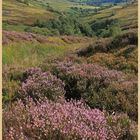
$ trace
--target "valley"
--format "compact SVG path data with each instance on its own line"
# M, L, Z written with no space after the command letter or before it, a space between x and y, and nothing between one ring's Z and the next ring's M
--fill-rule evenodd
M137 102L138 98L138 1L108 0L52 0L3 0L3 23L2 42L3 46L2 50L3 86L2 90L3 104L3 140L40 140L90 140L137 140L138 106Z

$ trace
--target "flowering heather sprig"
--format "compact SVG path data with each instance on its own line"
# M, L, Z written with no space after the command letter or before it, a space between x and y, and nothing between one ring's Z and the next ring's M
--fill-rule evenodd
M43 99L45 98L43 97L47 97L48 99L56 101L58 98L63 97L65 93L64 88L64 83L59 79L55 76L53 75L49 72L42 72L40 68L31 68L26 72L26 76L27 78L22 84L22 85L21 89L19 93L21 98L23 98L23 99L28 96L29 96L36 100Z
M104 118L104 113L100 111L97 109L91 109L85 106L84 105L84 104L79 101L80 102L67 102L63 101L55 103L46 99L46 100L41 102L35 103L32 99L28 99L26 105L23 104L21 100L17 101L15 105L11 107L9 111L4 109L3 114L3 138L6 140L29 140L33 139L40 140L38 139L44 140L42 139L53 140L57 139L72 140L105 140L109 138L107 134L110 134L105 117ZM115 139L114 135L112 134L110 138L111 138Z

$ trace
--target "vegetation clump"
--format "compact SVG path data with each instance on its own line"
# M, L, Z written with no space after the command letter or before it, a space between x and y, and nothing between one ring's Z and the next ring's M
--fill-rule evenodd
M45 96L46 97L50 100L56 101L60 98L64 98L63 97L65 93L64 89L64 85L62 81L53 75L49 72L42 72L40 68L33 68L24 73L24 79L26 75L27 76L27 80L26 78L24 82L22 82L21 89L18 96L24 100L24 98L29 97L36 101L39 100L44 100Z

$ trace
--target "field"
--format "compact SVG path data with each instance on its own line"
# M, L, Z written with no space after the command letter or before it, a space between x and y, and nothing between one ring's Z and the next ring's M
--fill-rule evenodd
M138 107L137 103L138 97L138 26L138 13L137 2L130 4L122 4L94 6L73 2L66 0L59 0L59 2L54 0L3 0L3 36L2 41L3 47L2 56L3 80L2 84L3 116L3 139L6 140L57 140L118 140L137 140Z

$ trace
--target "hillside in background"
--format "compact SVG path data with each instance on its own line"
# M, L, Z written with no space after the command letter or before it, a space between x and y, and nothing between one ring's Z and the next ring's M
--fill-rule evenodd
M81 3L84 4L93 5L97 5L100 6L98 5L109 4L121 4L119 3L123 4L132 3L138 0L70 0L68 1Z
M3 0L3 17L2 21L3 31L3 40L2 63L3 71L2 75L3 79L2 95L3 105L3 139L8 140L83 140L137 140L138 120L138 106L137 102L138 98L138 1L124 0Z
M30 32L45 35L55 35L53 36L60 35L74 35L98 36L106 37L111 36L114 34L112 30L117 30L118 32L122 32L128 29L133 29L137 28L138 10L137 5L137 1L132 4L110 6L112 5L104 6L92 6L84 5L72 2L69 2L65 0L61 0L58 4L54 1L50 1L48 0L44 1L30 0L27 4L22 1L12 0L13 1L7 0L3 0L3 30L9 30L24 32Z

